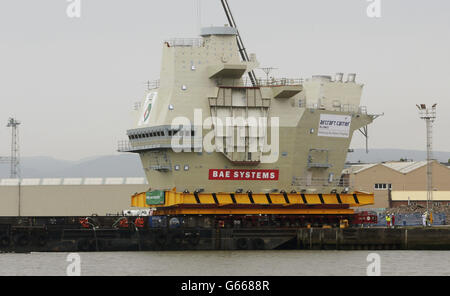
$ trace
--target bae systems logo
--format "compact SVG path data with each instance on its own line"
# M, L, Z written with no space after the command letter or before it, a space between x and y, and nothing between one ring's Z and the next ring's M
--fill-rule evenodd
M277 181L279 178L279 170L236 170L214 169L209 169L209 180L237 180L241 181L243 180L252 181L256 180L267 181Z

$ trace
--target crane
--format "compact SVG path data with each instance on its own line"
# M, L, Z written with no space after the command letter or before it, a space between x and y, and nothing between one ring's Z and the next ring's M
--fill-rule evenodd
M221 0L222 5L229 23L230 27L236 28L237 32L237 41L240 54L243 61L248 62L250 61L249 57L238 29L227 0ZM252 70L248 72L248 73L250 80L253 86L257 86L257 79L255 74L253 70Z

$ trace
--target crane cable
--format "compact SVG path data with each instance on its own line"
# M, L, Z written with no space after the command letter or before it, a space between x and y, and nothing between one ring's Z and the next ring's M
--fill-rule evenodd
M249 62L250 60L246 50L235 21L228 3L227 0L221 0L222 5L223 7L230 26L236 29L237 31L237 41L239 49L239 51L244 62ZM253 86L256 86L256 76L253 70L252 70L248 72L249 77Z

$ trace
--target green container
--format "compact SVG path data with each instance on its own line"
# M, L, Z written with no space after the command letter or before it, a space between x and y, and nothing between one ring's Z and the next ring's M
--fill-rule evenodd
M146 193L146 201L147 205L164 205L165 201L165 193L164 191L154 190L156 191L151 191Z

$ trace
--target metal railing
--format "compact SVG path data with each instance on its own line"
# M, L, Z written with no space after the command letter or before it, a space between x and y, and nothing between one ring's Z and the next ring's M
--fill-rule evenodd
M346 112L362 114L367 114L367 107L365 106L359 106L355 105L345 104L346 105L341 105L340 110L342 112Z
M307 188L310 187L332 187L347 188L348 186L349 190L352 187L348 179L342 178L343 179L332 180L330 183L330 180L326 178L317 178L297 177L293 177L292 180L292 186L303 187Z
M357 114L367 114L367 107L365 106L360 106L347 104L339 106L340 107L328 107L322 104L318 103L311 103L307 104L305 99L301 99L303 100L299 100L299 104L298 105L300 108L304 108L316 110L328 110L335 111L352 113Z
M134 148L131 146L130 141L126 140L122 140L118 142L118 146L117 151L120 152L128 152L133 150Z
M147 90L149 90L156 89L160 87L160 80L158 79L159 80L148 81L146 82Z
M291 79L287 78L273 79L266 79L258 78L256 81L256 85L253 85L252 81L248 78L245 78L241 80L223 81L217 80L217 85L221 87L265 87L288 86L295 86L302 85L304 80L300 78Z
M201 38L174 38L176 39L165 40L164 42L167 44L171 47L203 47L204 45L204 40Z

